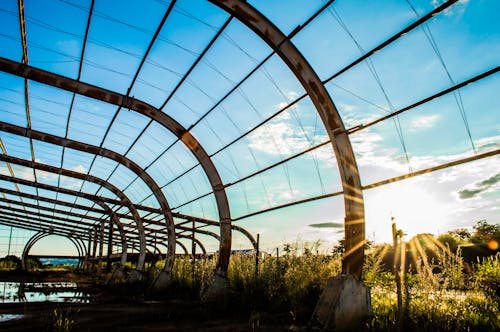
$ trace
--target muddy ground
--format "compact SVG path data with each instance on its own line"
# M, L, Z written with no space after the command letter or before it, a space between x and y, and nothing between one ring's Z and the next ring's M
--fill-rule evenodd
M0 331L57 331L64 321L72 322L69 330L74 331L305 331L307 328L294 325L291 316L287 313L242 313L217 310L213 307L204 307L197 300L189 299L171 299L148 301L140 298L116 296L92 284L83 284L89 291L93 299L91 303L64 303L42 302L8 303L0 303L0 316L12 314L21 315L16 319L0 322ZM75 282L75 276L63 273L45 273L33 274L18 272L6 273L0 272L0 281L29 282ZM55 309L60 317L59 324L56 319ZM69 329L62 328L58 331L64 331Z

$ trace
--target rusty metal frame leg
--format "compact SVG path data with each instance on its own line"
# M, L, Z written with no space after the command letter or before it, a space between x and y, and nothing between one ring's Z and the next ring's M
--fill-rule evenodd
M258 35L277 53L295 75L308 94L325 126L332 143L336 156L344 193L346 254L343 260L343 272L360 279L362 270L364 251L364 207L361 183L354 153L348 136L341 118L327 91L318 76L305 58L285 35L269 20L245 1L235 0L209 0L214 4L234 16Z

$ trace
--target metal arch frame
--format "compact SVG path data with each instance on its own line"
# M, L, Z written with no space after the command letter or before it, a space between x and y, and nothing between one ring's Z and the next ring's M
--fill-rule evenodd
M127 250L126 252L127 244L126 235L123 229L122 224L116 213L108 206L105 203L95 199L85 198L92 201L103 208L103 210L94 209L90 207L68 202L30 194L19 191L15 191L4 188L0 188L0 192L27 198L44 201L57 205L72 207L83 210L110 215L112 223L117 225L121 237L122 255L120 262L122 267L124 268L127 257ZM70 190L56 187L49 188L44 188L50 190L57 192L61 191L59 189ZM15 203L13 204L23 205L22 202L7 200ZM71 215L68 211L61 210L60 213ZM75 196L80 193L75 191L73 194L66 192L65 193ZM82 215L83 218L92 219L87 216ZM57 210L54 206L51 210L56 211ZM0 201L8 201L5 199L0 199Z
M121 243L122 251L120 261L120 268L124 268L126 263L127 257L127 243L126 234L124 230L123 225L117 215L115 211L113 210L103 202L95 200L95 203L102 207L110 216L110 224L109 231L112 235L113 231L113 226L116 224L121 238Z
M321 80L305 58L289 39L267 18L246 2L238 0L208 0L214 4L235 17L252 30L276 52L294 74L307 92L321 119L330 138L336 157L343 188L345 211L345 245L346 253L343 259L343 273L351 274L360 280L364 255L365 232L364 227L364 205L362 188L355 157L350 141L341 118L335 106Z
M231 248L231 220L229 204L225 190L220 176L214 164L205 150L189 131L174 119L165 113L151 105L135 98L66 77L21 63L0 57L0 70L17 76L32 80L91 98L126 108L137 112L157 122L176 136L189 150L198 161L208 178L214 194L219 214L220 224L220 234L221 238L219 250L220 254L217 269L223 271L227 271Z
M76 195L80 193L68 189L60 188L48 185L43 185L39 184L41 188L51 190L58 190L66 194ZM44 217L52 219L59 219L68 222L76 222L73 220L67 219L60 217L55 217L48 215L42 214L32 211L26 211L32 215L36 215L39 217ZM198 233L213 237L220 241L220 237L215 233L207 230L203 230L198 228L194 228L195 233ZM206 254L206 249L203 244L199 239L195 238L195 242L199 245L203 253ZM123 256L124 252L126 257L126 249L127 243L126 241L122 243L122 266L124 265ZM122 239L126 239L123 229L123 225L118 221L117 225L120 229ZM181 238L192 239L191 235L176 234L177 237ZM23 184L34 185L37 183L27 180L20 180ZM46 198L42 198L53 203L61 203L61 201ZM193 229L185 227L179 226L180 229L184 231L193 231ZM105 204L99 201L97 196L95 202L98 204L103 204L102 206L109 209ZM14 202L16 204L26 205L31 207L33 205L28 203ZM52 224L60 225L70 227L70 226L51 221ZM13 208L9 209L22 213L27 212L23 210L17 210ZM23 194L31 198L36 199L36 196L28 194ZM96 210L89 207L81 206L78 208ZM94 221L96 218L88 216L83 216ZM47 210L59 211L57 209L51 208L47 208ZM88 224L89 227L95 227L95 224ZM15 217L22 218L23 216L15 215ZM105 211L98 210L99 214ZM76 216L80 215L76 213L71 213ZM238 228L246 232L243 228L239 227ZM20 194L13 191L12 194ZM115 213L112 209L110 213ZM1 180L9 180L3 178ZM65 213L65 211L61 211L61 213ZM49 222L47 219L43 221ZM135 244L131 239L131 243L133 242L136 248ZM75 227L70 229L75 230ZM148 242L147 237L145 242ZM86 228L80 230L84 231ZM89 252L90 248L86 251ZM72 205L69 202L68 205Z
M207 252L205 247L201 241L195 237L193 240L192 236L186 235L181 235L177 237L180 238L182 238L192 240L199 246L202 252L202 254L206 255ZM188 253L189 255L189 252Z
M136 269L137 271L141 272L144 266L145 250L145 240L143 224L139 214L136 208L125 194L115 186L108 182L96 177L60 168L45 164L30 161L10 156L0 155L0 160L11 163L44 171L56 174L60 174L71 177L99 184L105 187L116 195L129 210L133 216L139 235L141 248L138 263Z
M176 240L176 244L180 246L182 248L185 255L188 255L189 253L186 246L179 240Z
M85 193L74 191L69 189L61 188L45 184L37 183L27 180L5 176L0 174L0 179L6 181L14 182L15 181L29 186L33 186L74 196L79 195L83 198L90 200L103 207L104 210L99 210L89 207L67 202L29 194L2 188L0 190L9 194L21 196L33 199L39 199L50 203L59 204L65 206L73 207L84 210L105 214L106 212L111 215L115 214L117 218L121 216L130 219L130 216L117 213L108 207L104 202L118 205L122 202L107 198L105 198ZM200 227L211 226L219 226L219 223L210 220L198 218L193 218L195 222L205 223L205 225L199 227L195 227L195 232L204 234L215 238L220 242L220 237L215 233L208 231L201 230ZM256 248L256 241L250 233L242 227L232 224L232 229L240 232L249 239L255 250ZM191 216L175 213L176 216L187 220L176 225L176 227L183 231L192 231L192 229L187 227L183 227L184 224L192 222ZM125 254L125 261L126 259L126 247L127 243L125 239L124 231L122 227L122 223L118 220L117 226L120 227L122 238L122 248L125 248L122 254ZM143 222L152 223L158 225L163 225L159 222L157 222L143 218ZM124 265L123 256L122 257L122 266ZM176 231L176 235L179 235Z
M95 146L85 143L30 129L3 122L0 122L0 131L2 131L21 136L77 150L108 158L115 161L131 170L147 184L152 191L155 197L159 203L164 214L168 232L168 248L166 261L163 269L166 271L171 271L175 257L175 227L170 207L166 198L159 186L149 174L136 163L125 156L108 149Z
M58 234L53 234L42 232L38 232L31 237L26 244L23 250L21 261L21 266L23 271L27 271L27 267L26 264L29 253L29 252L36 243L40 240L44 238L53 235L63 236ZM64 236L74 244L77 250L79 263L78 262L78 266L79 266L83 257L81 250L74 240L74 239L69 236Z

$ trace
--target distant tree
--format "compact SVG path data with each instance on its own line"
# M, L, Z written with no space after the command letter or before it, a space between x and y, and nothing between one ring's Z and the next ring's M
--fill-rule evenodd
M465 242L469 241L472 235L471 234L467 229L463 228L459 229L457 229L447 232L457 237L460 241L461 242Z
M431 240L429 239L434 239L434 235L430 233L420 233L411 238L409 242L413 242L413 243L417 241L424 250L430 249L434 249L435 243Z
M452 253L455 253L457 249L459 244L459 240L457 238L453 233L449 232L444 234L443 234L438 237L437 240L449 248Z
M6 269L20 269L21 267L21 262L20 258L14 255L9 255L2 258L0 260L0 267Z
M474 227L474 231L470 239L472 243L480 244L481 243L487 243L492 240L500 241L500 224L490 224L485 220L479 220Z

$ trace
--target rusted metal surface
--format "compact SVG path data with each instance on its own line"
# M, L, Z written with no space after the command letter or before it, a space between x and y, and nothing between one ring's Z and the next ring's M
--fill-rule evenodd
M4 191L9 194L15 195L32 199L45 201L51 203L109 215L111 215L111 218L119 228L122 241L122 248L124 257L123 264L126 260L126 255L127 240L121 223L119 217L130 218L130 215L120 214L115 212L104 203L100 201L100 197L87 194L84 198L93 200L97 204L103 208L103 210L93 208L86 206L29 194L15 191L8 189L0 188L0 192ZM176 230L184 231L191 231L192 229L182 225L189 223L193 220L209 225L218 226L218 222L201 218L197 218L182 214L178 214L178 217L185 219L192 218L186 222L182 222L176 225ZM75 196L82 193L75 191L64 189L49 185L39 184L25 180L21 180L22 184L35 186L40 185L42 189L54 191L59 191L64 190L65 194ZM240 232L247 237L255 250L256 242L254 238L248 231L241 227L233 224L232 229ZM213 237L219 241L220 239L219 235L213 232L201 229L197 227L194 232ZM91 220L101 221L101 218L91 217L75 213L70 213L67 215L72 215L76 217L82 217ZM154 225L165 225L157 221L142 218L143 223L150 223ZM162 230L149 230L145 228L145 236L156 233ZM53 208L45 208L48 210L62 213L66 213L66 211ZM0 176L0 180L11 181L16 181L16 179L4 177ZM7 200L17 204L31 207L31 204L21 204L17 201ZM117 205L121 205L120 201L115 200L110 203Z
M53 234L42 232L38 232L31 237L25 245L22 253L21 260L21 266L23 271L27 271L27 268L26 264L29 254L30 251L35 244L42 239L48 236L52 235ZM74 244L77 250L78 257L79 261L78 265L80 265L80 262L83 256L82 255L81 249L77 244L71 237L58 234L60 236L64 236Z
M154 120L173 133L191 152L198 161L208 178L214 193L219 214L220 224L220 236L221 238L219 250L220 254L217 268L226 271L229 261L231 246L231 222L230 211L226 193L220 176L212 161L204 149L199 143L182 125L172 118L151 105L139 100L115 92L36 68L4 58L0 58L0 70L17 76L32 80L68 91L77 93L88 97L133 110Z
M0 188L0 192L27 198L43 201L57 205L65 206L82 210L110 215L113 224L117 225L120 233L122 249L122 267L125 264L127 256L126 247L127 249L127 242L120 219L117 217L116 213L105 204L97 200L92 201L103 208L103 210L96 209L91 207L49 198L16 191L4 188ZM80 217L92 220L101 221L101 218L91 217L87 215L83 215L53 208L46 208L52 211ZM24 205L24 202L21 202L9 200L13 203L20 205ZM60 188L53 187L52 191L56 191ZM44 209L44 206L36 206L40 209ZM73 197L79 193L74 191Z
M168 231L168 247L167 256L165 262L164 269L168 271L172 269L175 256L175 227L169 204L161 189L151 176L135 162L128 158L111 150L61 137L38 131L25 128L4 122L0 122L0 131L4 131L13 134L65 147L97 155L111 159L126 167L132 171L144 181L149 186L160 205L162 213L165 217L166 224Z
M260 36L281 58L296 76L308 94L322 120L333 146L335 152L343 188L345 211L345 241L346 251L350 253L343 258L343 272L354 275L357 279L361 278L361 273L364 255L364 246L359 244L364 242L364 206L362 190L358 169L350 141L340 116L322 82L307 61L288 38L270 21L248 3L240 0L209 0L213 3L234 16Z
M19 158L4 155L0 155L0 160L23 166L37 169L51 173L67 176L74 178L96 183L103 186L119 197L123 204L128 207L134 218L140 239L140 252L136 270L140 271L144 268L145 250L145 239L142 221L138 212L126 195L113 185L99 178L69 170L63 169L45 164L29 161Z

